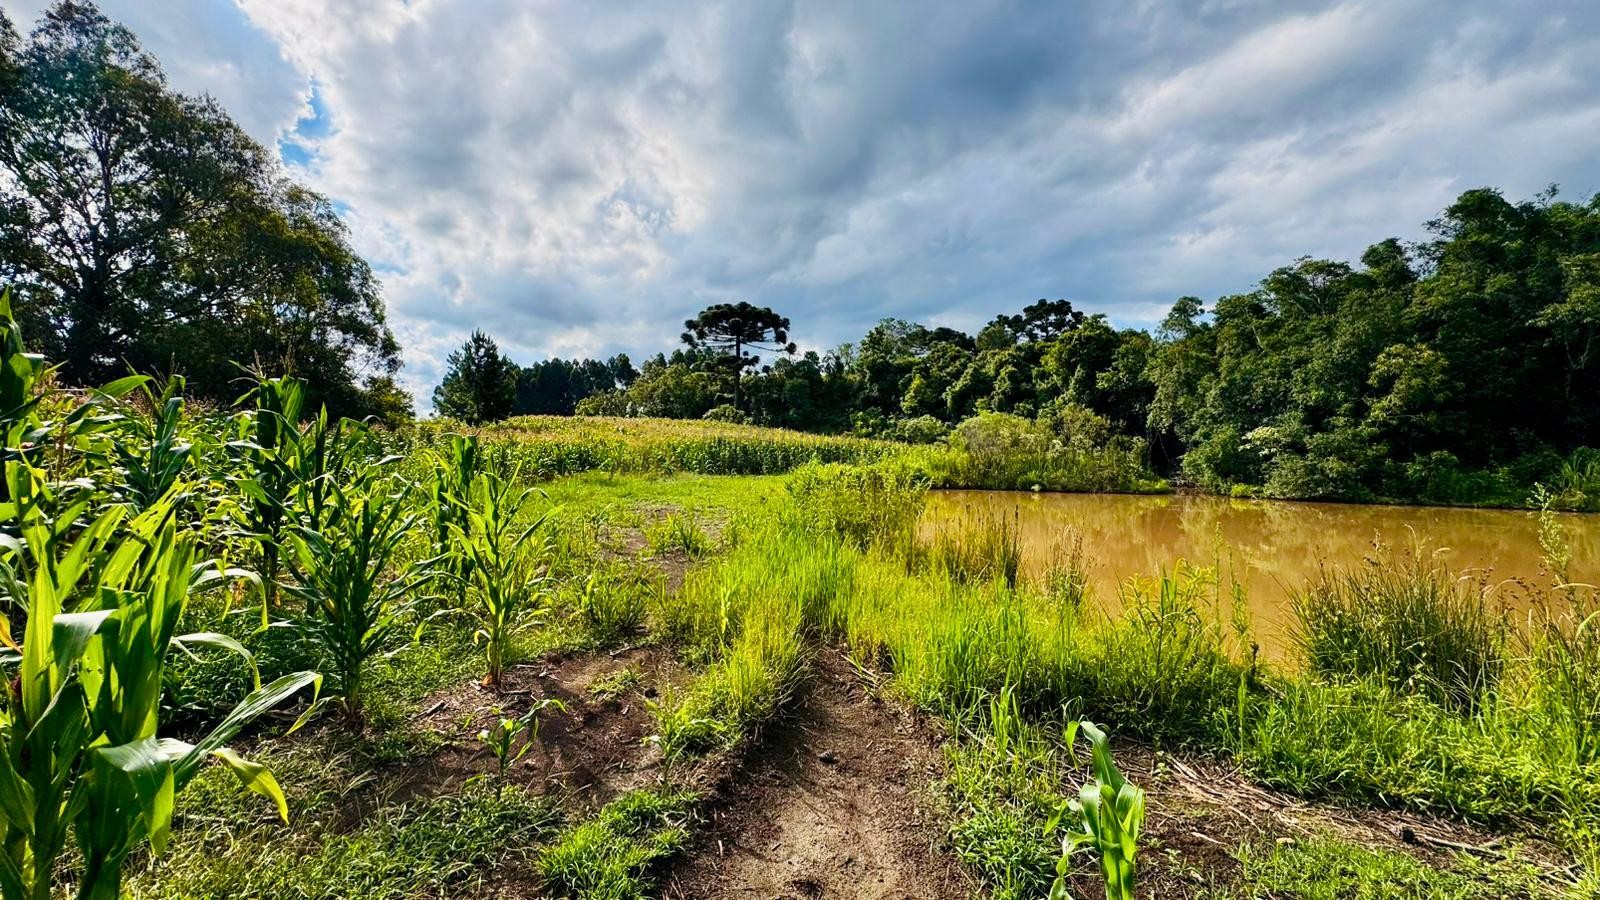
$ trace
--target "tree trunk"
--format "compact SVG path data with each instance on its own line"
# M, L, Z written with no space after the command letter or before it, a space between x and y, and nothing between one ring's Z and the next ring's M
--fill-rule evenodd
M68 383L80 386L94 385L103 378L101 368L95 357L111 350L108 331L109 303L104 290L91 286L66 298L67 313L71 319L64 346L65 358L62 362L62 374Z

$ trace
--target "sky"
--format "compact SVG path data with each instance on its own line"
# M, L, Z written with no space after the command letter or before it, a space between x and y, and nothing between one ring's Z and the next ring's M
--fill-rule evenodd
M377 270L406 365L400 378L426 411L449 352L482 328L516 361L628 352L636 362L676 344L683 320L711 303L747 300L785 313L802 348L828 349L890 316L971 329L1039 298L1065 298L1122 326L1150 326L1183 294L1207 299L1249 289L1270 270L1305 255L1349 259L1389 235L1411 240L1462 190L1491 185L1520 200L1556 182L1569 200L1600 192L1600 3L1450 0L1009 2L751 2L441 0L101 0L102 10L134 31L181 92L212 94L300 180L337 202L357 248ZM38 17L40 0L0 0L22 29Z

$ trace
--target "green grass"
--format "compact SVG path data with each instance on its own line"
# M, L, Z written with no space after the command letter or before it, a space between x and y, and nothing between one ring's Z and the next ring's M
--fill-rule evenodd
M631 665L597 678L586 686L586 690L592 696L605 700L619 699L640 688L645 680L643 673L637 666Z
M663 788L635 790L607 804L594 818L570 828L538 855L536 866L553 895L588 900L635 900L651 895L655 864L677 852L687 839L689 813L698 798L694 793Z
M1465 856L1459 860L1457 869L1439 869L1403 852L1368 848L1331 838L1314 838L1300 842L1267 846L1245 845L1238 854L1243 870L1242 883L1230 893L1237 898L1290 897L1299 900L1505 900L1550 896L1550 889L1540 884L1532 872L1511 863L1490 866Z
M1273 673L1240 656L1212 613L1228 601L1212 571L1188 566L1128 584L1116 615L1060 603L1046 583L968 582L891 545L861 551L854 540L794 526L792 519L752 531L741 544L694 573L663 622L672 636L709 667L677 705L683 730L717 744L769 717L804 672L805 647L814 643L842 642L859 663L890 672L892 688L922 708L958 721L975 714L1010 684L1022 714L1039 721L1056 721L1063 713L1107 723L1119 734L1234 756L1259 781L1301 794L1455 814L1498 827L1538 827L1581 854L1591 847L1600 821L1600 781L1559 742L1540 740L1549 724L1532 699L1538 670L1510 659L1496 689L1469 710L1440 703L1375 676L1326 679L1314 673ZM987 819L1001 845L1027 830L972 802L967 818ZM973 838L964 854L1010 856Z
M753 737L796 696L818 647L841 645L861 667L886 673L888 689L956 729L943 786L953 850L1001 897L1040 897L1052 871L1057 846L1041 829L1065 795L1071 754L1057 744L1063 721L1080 717L1108 724L1115 734L1231 757L1256 781L1308 796L1453 814L1505 829L1538 829L1578 854L1594 854L1600 832L1600 787L1584 735L1594 733L1592 639L1574 630L1563 635L1590 648L1555 659L1549 633L1540 652L1514 654L1454 583L1396 573L1331 581L1305 606L1314 665L1306 673L1261 670L1215 622L1227 599L1213 571L1186 565L1126 584L1114 615L1082 601L1082 561L1069 553L1038 581L1024 576L1008 523L975 523L919 545L914 524L944 451L716 424L622 420L521 420L484 431L488 464L541 482L552 516L549 609L516 633L515 658L640 642L668 643L693 676L652 701L661 744L671 758L725 748ZM269 812L208 771L185 797L173 852L133 880L135 896L421 896L468 891L492 869L545 878L549 890L577 897L630 897L648 892L655 864L682 844L693 798L669 787L630 794L561 832L549 801L516 790L499 800L472 786L398 807L365 793L375 763L416 761L437 751L445 736L413 725L419 700L481 675L479 655L463 620L443 614L407 644L402 635L368 666L368 734L349 742L322 731L308 753L266 749L297 813L293 829L274 825ZM1265 895L1325 896L1282 879L1328 870L1324 883L1407 883L1406 859L1370 859L1342 851L1276 864L1283 849L1257 850L1245 867ZM301 637L282 629L255 634L256 619L196 603L183 628L229 632L257 651L265 674L318 662ZM167 696L196 721L205 721L247 687L237 672L210 655L173 665ZM401 438L399 473L427 474L432 466ZM439 542L418 534L398 557L403 562L437 553ZM419 444L437 440L441 426L418 426ZM229 499L226 479L213 476L206 489ZM445 589L429 611L460 602ZM1559 667L1575 673L1556 691Z
M351 831L283 830L259 840L236 841L220 826L202 842L189 835L183 849L174 848L157 868L132 879L129 895L136 898L231 898L330 900L353 897L383 900L462 893L490 878L495 869L528 859L531 849L555 834L562 817L552 800L517 789L498 791L487 785L474 784L459 794L382 808Z
M1053 815L1077 788L1063 781L1069 755L1060 745L1061 723L1029 723L1015 706L1015 694L1006 694L954 724L955 739L945 745L946 774L938 786L952 850L991 892L995 900L1030 900L1047 895L1055 873L1060 836L1046 831Z

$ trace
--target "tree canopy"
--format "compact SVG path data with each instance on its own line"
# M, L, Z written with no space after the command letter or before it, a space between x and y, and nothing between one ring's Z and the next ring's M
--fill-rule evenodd
M759 363L759 356L744 352L750 350L795 354L797 346L788 339L790 320L766 307L758 307L743 301L736 304L714 304L701 311L695 318L685 321L682 341L691 348L709 350L722 355L724 364L732 371L734 408L742 410L741 385L743 372Z
M0 11L0 281L12 286L32 332L46 337L46 355L63 361L61 375L74 384L96 383L133 370L184 373L193 394L231 399L238 361L300 376L313 399L348 414L394 413L399 348L387 325L379 288L370 268L351 248L347 231L329 201L287 179L269 155L209 97L189 97L170 90L160 67L128 30L109 21L92 3L58 0L25 40Z
M446 373L441 384L434 390L433 401L438 413L475 425L506 418L512 412L516 402L518 383L518 367L500 352L497 342L481 331L475 331L462 347L448 356Z

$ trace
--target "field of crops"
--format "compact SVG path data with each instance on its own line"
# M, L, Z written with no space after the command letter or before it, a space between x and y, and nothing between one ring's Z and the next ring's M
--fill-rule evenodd
M1021 573L1014 522L976 520L930 534L917 526L941 451L710 423L530 418L469 434L439 422L392 434L307 410L295 379L258 377L232 410L190 410L181 381L130 377L86 393L57 393L7 310L1 309L0 637L8 685L0 728L0 897L658 897L1435 897L1593 896L1600 807L1600 654L1593 588L1567 583L1560 519L1541 520L1552 583L1543 617L1515 631L1489 612L1483 592L1421 560L1328 575L1296 595L1303 665L1273 670L1257 660L1234 587L1214 570L1183 564L1126 584L1112 614L1087 594L1083 558L1065 531L1056 563L1035 577Z
M862 463L874 462L910 449L901 444L842 436L822 436L786 430L706 421L636 418L525 416L486 426L473 433L503 449L514 463L534 477L548 478L591 470L654 474L684 472L713 475L756 475L784 473L807 461ZM415 427L425 436L462 428L454 423L422 423Z

